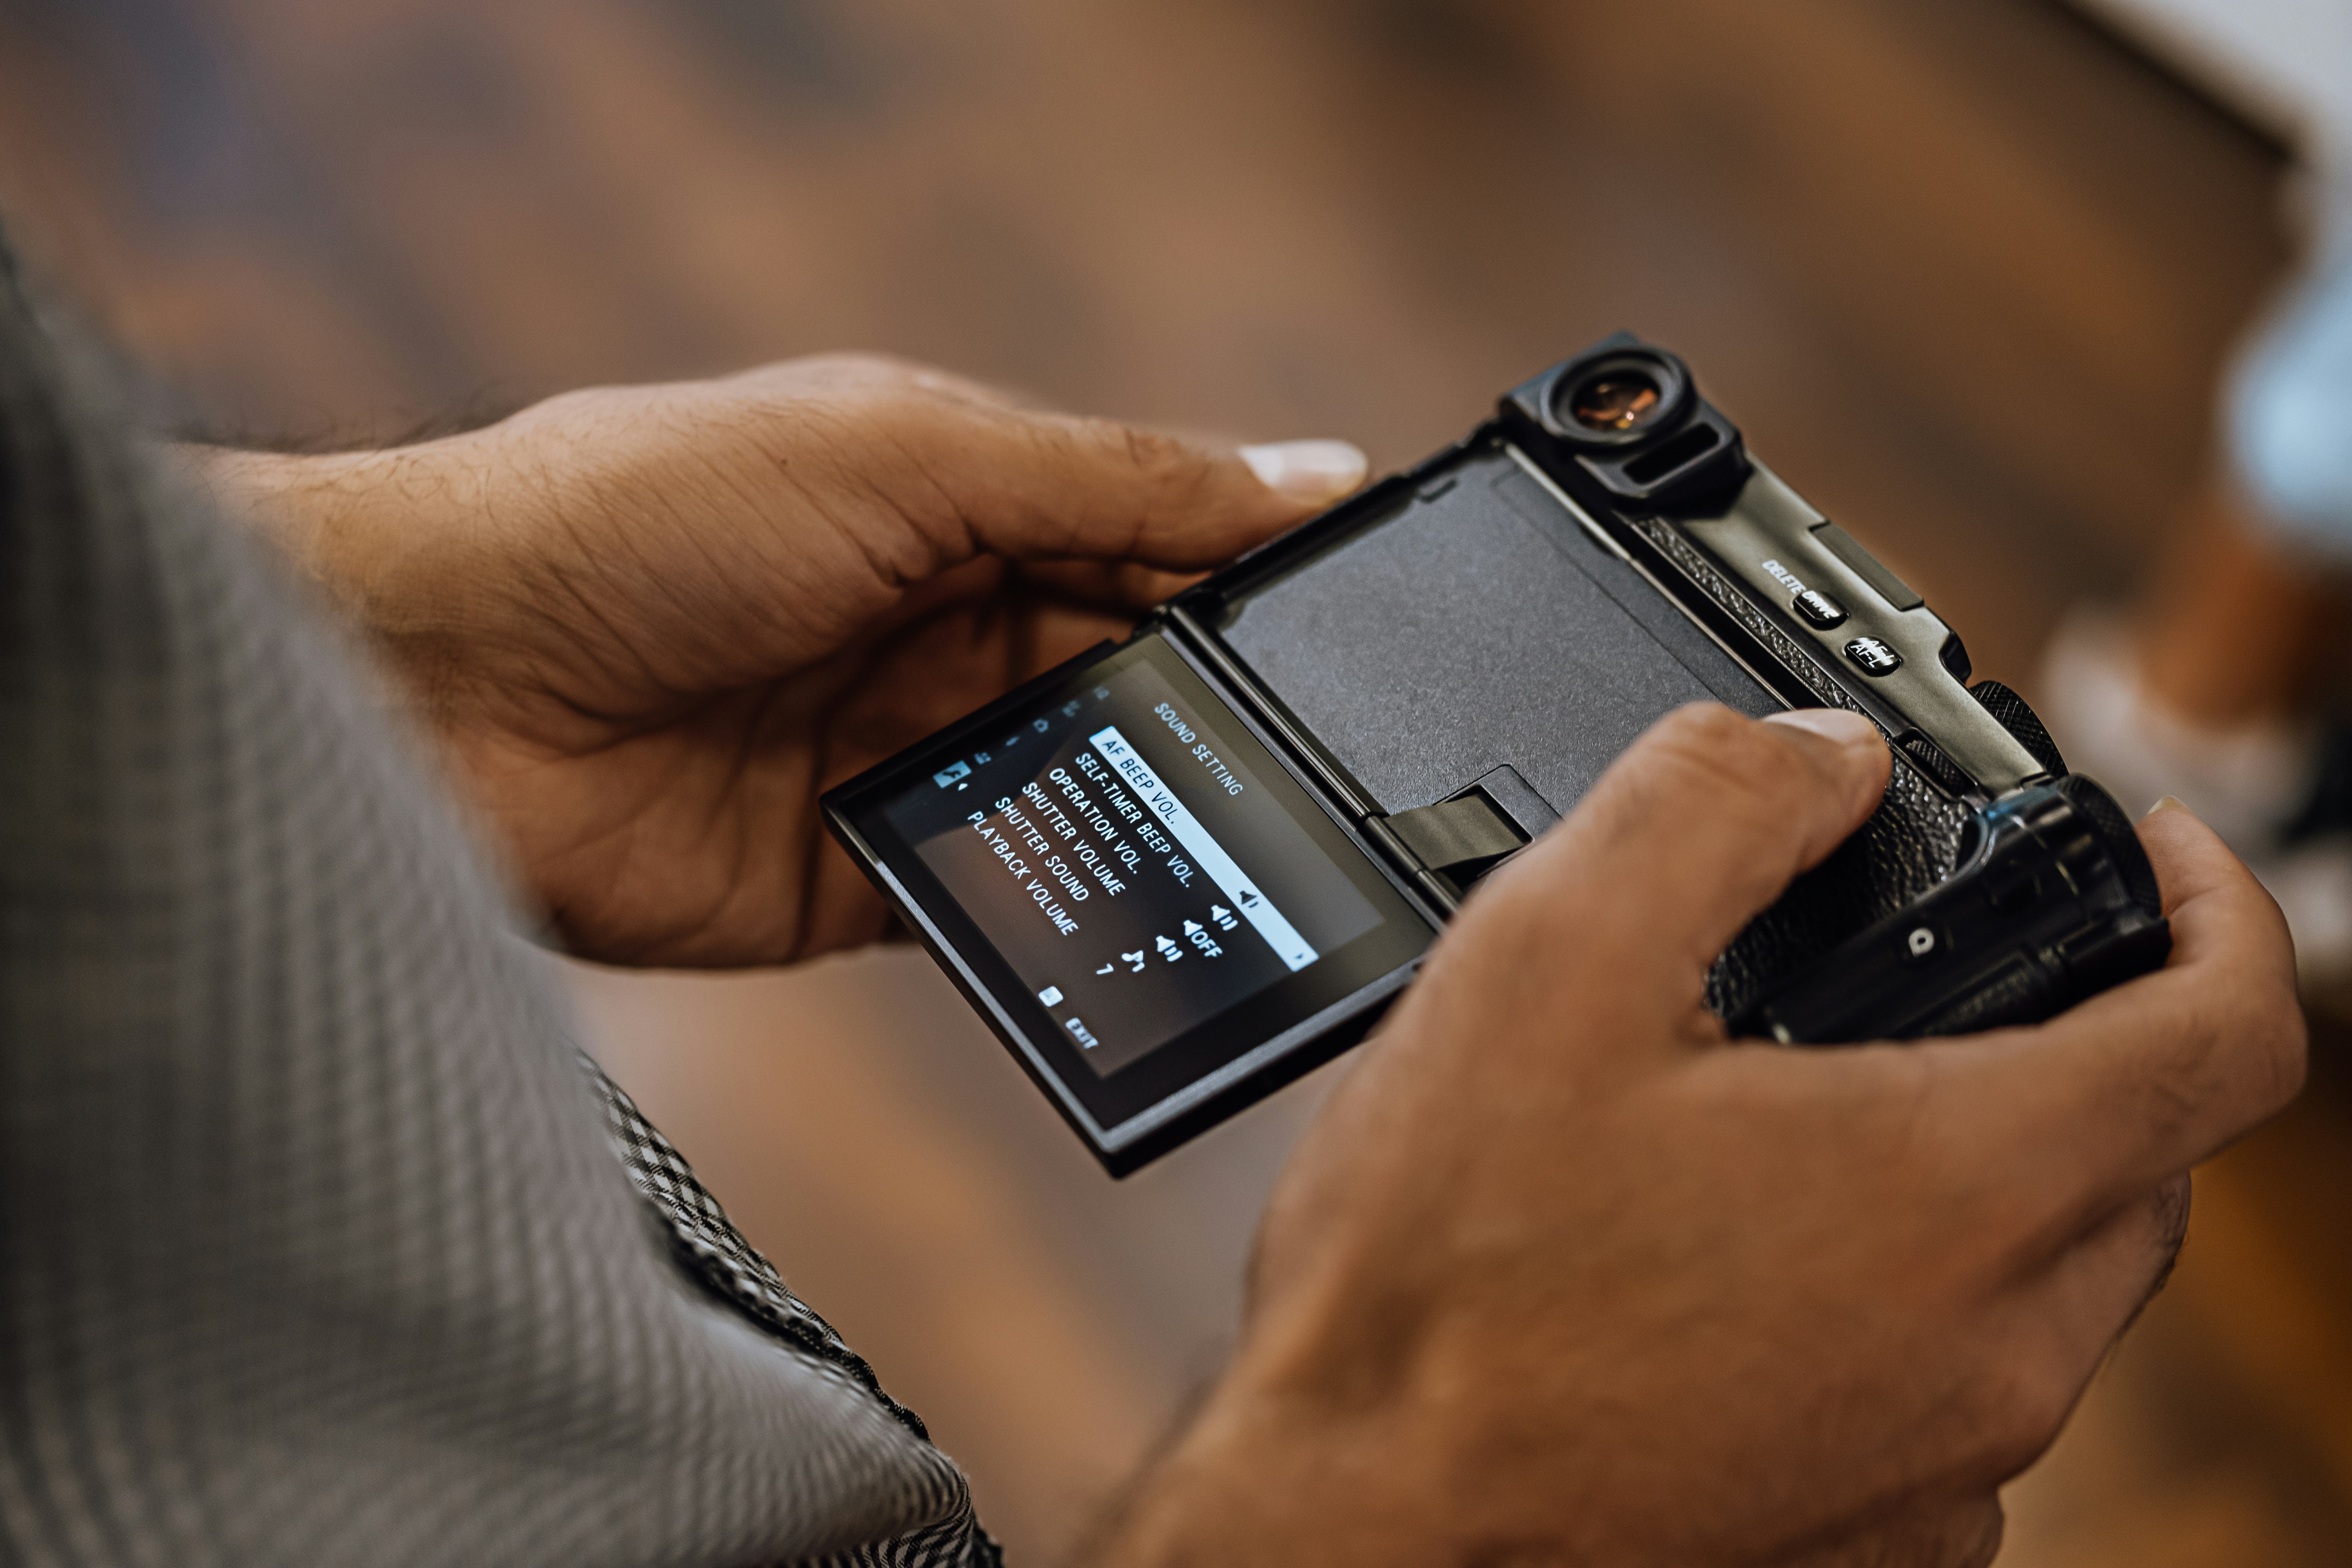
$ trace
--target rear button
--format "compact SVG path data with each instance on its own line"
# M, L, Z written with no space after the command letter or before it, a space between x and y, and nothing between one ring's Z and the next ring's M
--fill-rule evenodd
M1845 646L1844 652L1851 660L1867 674L1874 676L1884 676L1898 668L1902 662L1900 655L1878 639L1865 637L1852 640Z
M1846 612L1837 601L1814 589L1805 589L1797 594L1792 602L1793 607L1802 618L1816 627L1826 629L1837 626L1846 620Z

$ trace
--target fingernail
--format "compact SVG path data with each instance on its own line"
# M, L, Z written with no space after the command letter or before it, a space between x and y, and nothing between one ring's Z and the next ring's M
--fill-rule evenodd
M2144 816L2150 816L2168 810L2179 810L2186 811L2189 809L2184 802L2173 795L2168 794L2158 798Z
M1320 504L1338 500L1361 485L1370 467L1365 454L1352 444L1340 440L1309 439L1243 447L1239 453L1263 484L1286 499L1303 504Z
M1764 721L1804 730L1840 744L1853 746L1877 740L1879 732L1875 725L1864 715L1843 709L1807 708L1777 712L1767 716Z

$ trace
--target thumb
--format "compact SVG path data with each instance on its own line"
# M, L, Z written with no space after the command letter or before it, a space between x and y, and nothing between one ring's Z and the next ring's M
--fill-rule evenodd
M910 458L923 486L900 510L927 528L946 554L988 553L1013 560L1054 559L1131 562L1166 570L1191 571L1218 564L1350 492L1363 481L1368 467L1364 453L1343 440L1307 440L1233 448L1106 419L1042 412L969 395L924 395L920 384L886 412L890 444Z
M1612 984L1681 1008L1699 1000L1709 966L1748 920L1780 894L1796 875L1823 859L1866 818L1885 793L1891 752L1874 726L1859 714L1826 709L1800 710L1753 721L1720 706L1702 703L1679 710L1655 724L1608 769L1564 824L1519 859L1496 889L1496 916L1528 927L1553 953L1581 955L1612 976Z
M1218 564L1343 497L1361 484L1369 467L1362 452L1345 441L1317 439L1222 449L1193 439L1104 419L1024 414L1027 427L964 472L963 512L982 549L1013 559L1048 557L1135 562L1163 569L1192 570Z

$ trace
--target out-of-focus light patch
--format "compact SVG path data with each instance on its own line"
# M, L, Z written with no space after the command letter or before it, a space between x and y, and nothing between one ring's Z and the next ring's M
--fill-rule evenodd
M2337 160L2352 154L2352 0L2074 0L2077 4L2126 33L2249 119L2309 153L2331 153Z

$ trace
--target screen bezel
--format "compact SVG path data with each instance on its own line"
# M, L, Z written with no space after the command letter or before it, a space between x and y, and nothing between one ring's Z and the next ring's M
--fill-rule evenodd
M1385 1002L1407 981L1438 932L1440 920L1361 837L1355 825L1169 626L1150 626L1123 645L1100 645L825 795L827 824L867 869L1022 1064L1046 1089L1060 1111L1113 1169L1155 1133L1255 1079L1283 1069L1296 1055ZM965 752L973 738L1140 660L1264 753L1243 758L1275 783L1279 805L1373 906L1381 920L1370 931L1288 977L1243 998L1112 1073L1097 1074L971 918L887 817L887 803ZM1297 799L1279 799L1286 783Z

